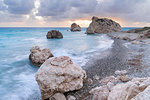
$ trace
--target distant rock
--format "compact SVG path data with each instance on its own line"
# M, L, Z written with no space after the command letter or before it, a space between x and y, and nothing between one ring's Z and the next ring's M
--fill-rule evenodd
M121 31L121 26L116 22L110 19L105 18L101 18L101 19L97 17L93 16L95 17L92 17L92 22L89 26L86 31L87 34L100 33L105 33L114 32Z
M140 39L140 34L131 33L119 32L110 32L112 33L108 33L108 36L115 38L124 40L133 41L139 39Z
M73 31L81 31L81 27L75 23L74 22L71 26L70 30Z
M53 54L49 51L51 50L44 48L46 49L41 50L39 46L35 46L30 49L31 54L29 55L29 59L30 59L33 65L38 66L40 67L48 58L53 57Z
M150 27L143 27L145 28L140 28L132 29L126 32L129 33L137 33L141 35L141 38L150 38Z
M59 92L63 93L65 92L77 90L82 88L83 86L83 82L86 78L86 72L79 66L73 63L71 59L69 57L65 56L60 56L62 57L53 57L45 61L40 68L36 74L36 80L40 88L42 96L42 99L46 99L51 97L55 92Z
M52 30L48 32L46 36L48 40L49 39L58 38L58 39L63 38L63 36L61 32L54 30Z

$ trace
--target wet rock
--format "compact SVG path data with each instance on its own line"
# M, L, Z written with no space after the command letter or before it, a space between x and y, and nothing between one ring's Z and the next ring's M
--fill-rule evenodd
M122 76L120 76L120 80L123 82L126 82L130 80L130 78L126 75Z
M127 70L118 70L114 72L116 73L114 74L118 75L122 75L127 74Z
M48 99L51 100L67 100L65 96L63 96L65 95L61 93L57 93L55 94L50 98Z
M46 49L41 50L39 46L35 46L30 49L31 55L30 53L29 58L33 65L38 66L40 67L48 58L53 57L53 54L49 51L51 50L44 48Z
M76 97L72 96L73 95L68 95L67 98L67 100L76 100Z
M58 39L63 38L63 36L61 32L54 30L52 30L48 32L46 36L48 40L49 39L58 38Z
M99 33L103 33L114 32L121 31L121 26L116 22L110 19L105 18L101 18L101 19L97 17L93 16L95 17L92 17L92 22L89 26L86 31L87 34Z
M73 31L81 31L81 27L75 23L74 22L71 26L70 30Z
M65 56L60 56L62 57L53 57L45 61L40 68L36 74L36 80L40 88L42 96L42 99L45 99L51 97L55 92L59 92L64 93L70 91L72 91L80 89L83 87L83 82L86 78L86 72L79 66L73 63L71 59L69 57Z

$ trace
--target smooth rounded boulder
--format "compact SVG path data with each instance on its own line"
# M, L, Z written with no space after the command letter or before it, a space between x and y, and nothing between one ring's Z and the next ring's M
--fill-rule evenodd
M29 58L33 65L38 66L40 67L48 58L53 57L53 55L50 50L46 48L42 50L41 50L39 46L35 46L30 49L31 55L30 53Z
M49 39L54 39L54 38L58 39L63 38L63 36L61 32L54 30L52 30L48 32L46 36L48 40Z
M83 86L83 82L86 78L86 72L79 66L73 63L71 59L69 57L65 56L60 56L62 57L54 57L50 58L43 63L36 74L36 80L39 86L41 91L42 97L43 100L49 98L57 92L62 93L64 93L70 91L78 90L82 88Z
M101 33L105 33L114 32L121 31L121 27L120 24L110 19L104 18L99 18L94 16L93 18L92 16L92 21L88 28L87 27L86 33L88 34Z
M71 26L70 30L73 31L81 31L81 27L75 23L74 22Z

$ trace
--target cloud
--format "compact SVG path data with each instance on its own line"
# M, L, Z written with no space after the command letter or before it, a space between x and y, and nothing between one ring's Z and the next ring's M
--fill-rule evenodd
M104 17L113 18L117 18L124 21L124 22L133 23L150 23L150 17L149 19L150 13L149 14L150 5L149 7L150 1L150 0L0 0L0 16L1 20L6 21L15 21L19 20L20 21L35 22L35 20L39 20L36 18L40 16L40 17L45 23L54 22L54 23L59 22L57 23L64 22L75 21L79 19L91 20L92 15L93 16ZM39 2L40 6L39 4L38 9L35 5L35 2ZM26 20L28 19L29 21Z
M9 12L13 14L29 14L31 12L34 7L34 0L4 0L4 2L7 7L8 12Z

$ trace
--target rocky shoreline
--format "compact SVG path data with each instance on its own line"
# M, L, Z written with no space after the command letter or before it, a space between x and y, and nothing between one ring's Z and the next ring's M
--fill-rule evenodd
M150 32L148 27L135 30L130 30L126 32L121 32L121 26L113 20L105 18L101 19L96 17L92 17L92 22L87 29L86 33L89 34L101 33L105 33L114 40L113 46L109 49L96 56L91 57L85 66L80 67L72 62L71 58L65 56L55 57L51 54L50 50L46 49L42 52L38 49L34 50L31 49L32 57L30 55L30 59L34 65L34 63L40 64L40 68L36 74L36 80L38 84L41 91L42 100L48 100L46 99L55 100L112 100L140 100L144 94L144 98L150 98L147 94L150 90L149 85L150 87L150 79L145 77L141 75L142 78L136 78L136 74L143 71L147 66L143 63L144 53L144 47L150 43L143 40L148 40ZM74 23L71 26L71 31L82 31L75 28L80 28L80 26ZM52 35L57 35L56 33L62 34L58 31L53 30L48 32L52 38L57 38ZM140 33L135 33L139 31L140 29ZM136 32L134 33L130 33L134 31ZM147 74L146 77L150 77ZM43 55L47 55L46 57Z

